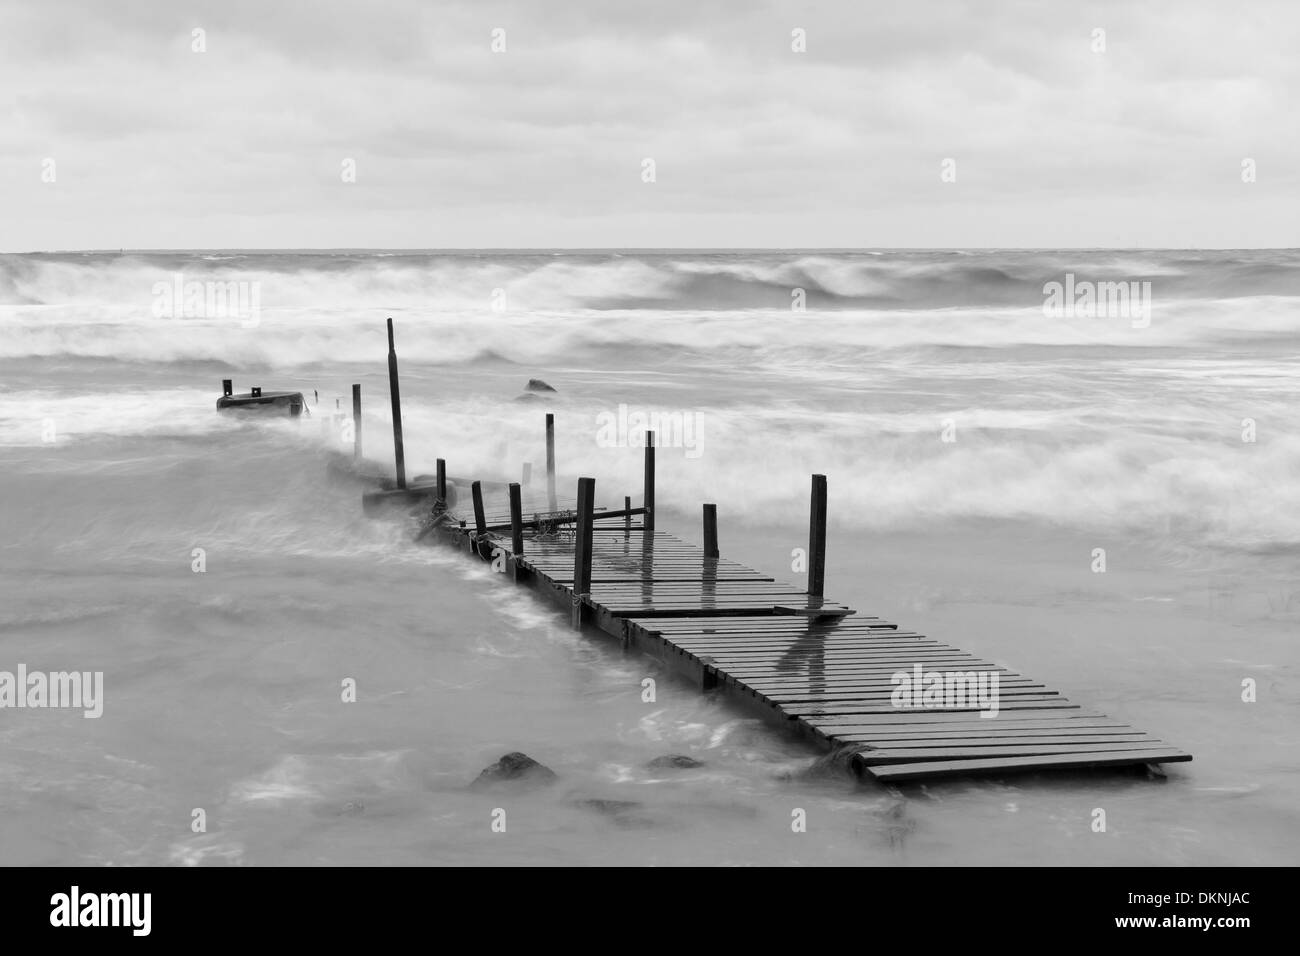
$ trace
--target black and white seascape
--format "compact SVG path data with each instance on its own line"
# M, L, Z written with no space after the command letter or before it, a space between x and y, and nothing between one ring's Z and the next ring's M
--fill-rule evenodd
M1286 865L1300 854L1300 690L1300 249L1300 8L1279 2L1110 3L482 2L80 2L0 6L0 863L7 866L692 865ZM578 478L595 477L595 508L645 512L645 431L656 432L653 530L682 541L658 566L680 574L705 542L701 504L715 504L721 557L802 594L815 589L809 476L827 478L824 598L857 614L820 616L763 586L737 598L717 576L686 585L607 552L624 519L597 519L593 595L679 618L745 605L697 645L794 715L834 716L840 758L722 679L716 687L614 638L591 607L581 628L515 572L509 527L479 540L485 561L446 542L475 527L470 481L480 480L497 515L516 481L527 500L524 551L572 572ZM386 320L395 330L407 495L386 495L397 481ZM910 783L870 769L928 760L977 763ZM547 502L546 415L553 415L557 501ZM458 499L436 518L439 458ZM870 617L899 625L848 646ZM1151 759L1099 768L1126 748ZM972 677L959 700L944 671Z

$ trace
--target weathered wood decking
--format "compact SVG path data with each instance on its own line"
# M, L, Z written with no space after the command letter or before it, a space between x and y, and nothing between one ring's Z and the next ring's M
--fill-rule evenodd
M704 549L655 529L655 446L653 432L645 432L645 474L641 507L601 513L594 509L595 479L580 477L573 502L556 498L554 414L546 414L546 492L530 495L518 484L449 481L441 458L433 481L406 481L393 324L388 319L388 363L393 425L396 486L362 496L367 512L416 503L434 508L420 538L435 535L496 565L568 611L576 626L588 623L690 676L703 688L724 691L784 727L800 731L826 747L851 746L853 769L881 780L905 781L966 774L1149 764L1191 760L1191 756L1126 725L1072 703L1041 683L947 645L825 598L826 476L813 475L806 589L780 582L718 554L715 506L704 504ZM960 693L941 701L895 699L898 673ZM354 470L362 463L360 385L353 385ZM972 699L970 682L978 677L980 693Z
M574 594L577 537L530 529L521 554L511 555L510 509L505 490L483 491L482 526L464 494L430 531L463 550L503 562L513 578L633 648L655 657L709 689L724 691L782 726L802 732L826 747L853 746L855 770L883 781L907 781L968 774L1151 764L1191 760L1191 756L1131 727L1074 703L1030 678L923 635L810 594L729 559L708 557L704 549L625 517L595 518L592 524L590 590ZM914 673L918 664L926 675L981 672L998 677L997 716L981 716L980 706L902 709L892 701L895 673ZM525 523L548 508L547 496L528 496L521 506Z

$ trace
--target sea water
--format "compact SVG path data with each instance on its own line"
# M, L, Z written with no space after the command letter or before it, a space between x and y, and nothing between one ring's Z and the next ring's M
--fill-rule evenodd
M1297 636L1300 619L1300 252L861 252L68 253L0 256L0 670L103 672L101 716L70 708L0 709L0 862L8 864L931 864L935 863L1294 864L1300 845ZM396 323L408 474L430 473L441 456L454 476L538 480L545 460L543 414L555 413L561 493L589 474L607 505L640 495L642 426L657 425L659 526L698 542L700 502L717 502L723 554L802 586L810 473L829 482L828 596L1027 674L1196 756L1158 781L1116 773L957 780L897 789L807 773L816 752L742 708L690 686L599 634L574 634L562 614L460 554L414 543L405 520L366 520L357 485L328 472L328 454L350 451L350 384L362 383L365 455L392 468L384 318ZM213 410L222 381L305 392L311 418L221 416ZM560 775L554 788L488 795L466 788L482 768L510 750L527 752ZM1088 283L1149 283L1149 312L1053 308L1051 282ZM701 768L651 771L646 763L667 753L693 756ZM521 402L531 377L559 389Z

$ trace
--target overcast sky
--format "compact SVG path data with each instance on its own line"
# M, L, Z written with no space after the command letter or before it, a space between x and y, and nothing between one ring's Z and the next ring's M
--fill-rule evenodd
M653 247L1300 246L1300 4L1294 0L1069 2L1065 0L851 0L765 3L754 0L310 0L0 1L0 250L246 247ZM806 31L806 53L791 50L794 29ZM955 159L956 182L941 181L942 162ZM1257 182L1241 181L1245 159L1254 160ZM496 28L505 30L505 53L491 51ZM642 182L646 158L654 159L656 182ZM193 52L194 29L203 29L206 52ZM347 159L356 161L356 182L342 181Z

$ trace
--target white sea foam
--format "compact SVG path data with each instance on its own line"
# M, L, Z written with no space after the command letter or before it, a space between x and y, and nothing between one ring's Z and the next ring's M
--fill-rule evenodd
M789 510L813 470L829 475L836 523L886 529L966 518L1015 518L1183 535L1249 548L1300 543L1300 435L1289 425L1300 389L1293 363L1300 254L1272 253L1008 253L479 256L416 254L0 257L0 354L8 387L0 386L0 446L22 447L33 470L64 467L48 452L76 443L136 438L235 441L252 428L293 449L341 443L320 437L319 422L262 421L252 425L212 413L219 377L299 387L324 378L327 397L366 368L383 375L385 313L398 320L409 474L430 473L444 456L453 475L516 477L523 461L542 462L540 405L513 403L522 382L542 370L563 383L545 406L556 411L562 473L600 475L600 489L634 490L640 484L641 450L599 446L599 422L620 407L693 416L697 458L662 442L658 461L670 494L659 503L725 500L728 520L762 524ZM218 321L156 319L148 308L151 283L177 270L263 283L263 321L253 330ZM1051 320L1042 315L1041 283L1068 270L1081 276L1151 279L1156 311L1149 329L1103 320ZM389 455L387 403L366 401L367 450ZM123 384L111 369L125 361L147 370L147 385ZM810 292L809 312L791 313L787 289L798 282ZM303 554L286 524L275 547ZM491 309L494 289L505 290L505 312ZM754 290L785 291L766 305ZM1258 440L1242 441L1248 419Z

